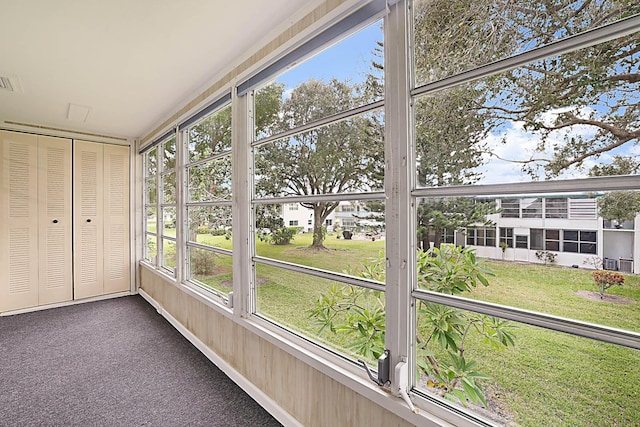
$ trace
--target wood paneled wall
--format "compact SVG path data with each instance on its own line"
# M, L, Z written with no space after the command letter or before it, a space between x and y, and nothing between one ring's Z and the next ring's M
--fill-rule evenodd
M412 424L304 362L247 329L240 324L190 295L143 266L141 270L141 288L155 300L165 310L245 378L263 392L278 405L305 426L411 426Z

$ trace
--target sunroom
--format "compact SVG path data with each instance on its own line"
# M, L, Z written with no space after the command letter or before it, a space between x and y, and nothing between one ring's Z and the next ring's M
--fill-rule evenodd
M142 298L282 425L326 426L417 425L639 425L640 355L640 262L633 259L640 254L640 4L624 1L323 0L219 3L193 0L178 2L63 2L7 2L0 17L0 104L1 192L0 313L3 317L114 298Z

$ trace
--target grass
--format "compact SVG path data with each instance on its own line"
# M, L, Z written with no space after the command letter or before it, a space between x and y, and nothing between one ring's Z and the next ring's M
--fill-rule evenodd
M481 371L490 375L494 380L484 382L491 410L489 415L501 414L496 420L523 426L555 425L572 426L623 426L640 425L640 412L636 409L640 396L640 352L626 348L521 324L515 330L516 346L502 351L493 350L478 339L470 340L465 355L479 362ZM640 277L627 274L624 286L610 289L608 293L627 298L631 305L590 300L577 295L577 290L597 291L589 270L491 261L486 264L495 272L488 287L481 287L463 296L637 332L640 328ZM318 327L309 316L307 311L335 282L259 264L257 268L257 308L259 313L287 327L348 354L349 337L326 332L318 337ZM313 251L306 248L311 242L311 234L297 235L292 245L274 246L260 241L256 242L257 253L261 256L339 272L354 268L369 258L377 257L384 249L384 241L346 240L329 236L325 242L328 251ZM230 286L230 257L224 257L215 275L200 280L217 289L224 283ZM223 237L204 236L201 242L231 249L231 243ZM223 287L227 293L231 287Z

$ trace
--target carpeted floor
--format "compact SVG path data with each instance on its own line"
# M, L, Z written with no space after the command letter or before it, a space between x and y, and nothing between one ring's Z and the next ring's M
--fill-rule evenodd
M277 426L281 425L204 356L138 295L0 318L0 426Z

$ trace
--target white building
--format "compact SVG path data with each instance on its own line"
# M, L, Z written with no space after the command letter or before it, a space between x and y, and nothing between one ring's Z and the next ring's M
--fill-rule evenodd
M614 221L606 221L598 216L597 199L580 197L572 198L552 196L533 198L504 198L497 201L500 213L490 215L489 219L496 225L489 227L469 228L464 232L448 233L445 240L450 243L475 247L479 256L488 258L537 263L543 262L536 254L543 250L555 254L555 262L559 265L586 268L594 268L594 261L602 260L604 268L626 272L640 273L640 267L634 262L634 254L640 250L640 236L634 231L639 229L640 218L636 217L635 221L619 225Z
M363 203L356 201L341 201L338 206L325 220L325 226L329 232L336 230L348 230L353 231L359 228L384 228L384 223L370 219L376 214L366 210ZM301 227L304 232L313 232L314 222L313 210L302 206L298 203L289 203L283 205L282 214L284 221L286 227Z
M538 263L545 262L535 254L545 250L555 255L555 264L565 266L577 266L581 268L594 268L599 261L605 269L616 270L629 273L640 273L640 265L634 262L634 254L640 252L640 235L634 231L640 229L640 217L624 224L604 220L598 216L597 198L548 196L535 198L505 198L495 201L501 212L488 216L495 225L488 227L469 228L455 232L449 230L444 233L443 242L474 247L480 257L510 261ZM354 230L368 221L360 219L371 215L361 203L343 201L325 220L326 230ZM296 203L283 205L283 216L286 226L302 227L305 232L313 231L313 211Z

